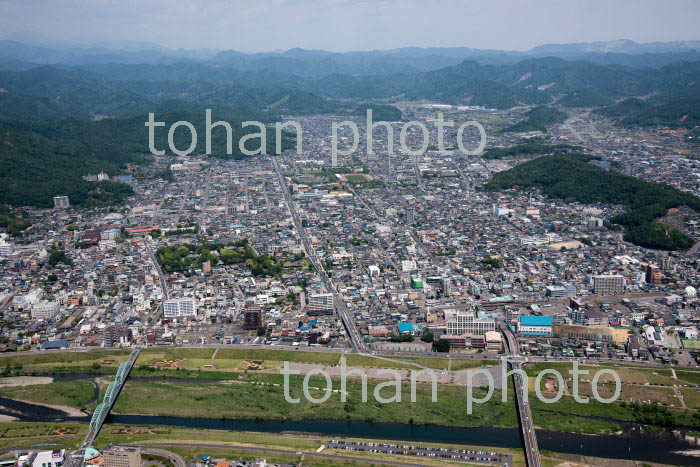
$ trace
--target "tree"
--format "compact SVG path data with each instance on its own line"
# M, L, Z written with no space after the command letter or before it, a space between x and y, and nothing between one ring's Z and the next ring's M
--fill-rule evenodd
M433 342L434 338L434 336L432 332L428 331L426 331L421 338L422 341L428 343L429 343Z
M438 341L434 341L433 344L433 349L438 352L443 353L448 353L450 350L450 343L448 340L444 339L439 339Z
M414 339L412 335L408 334L398 334L394 332L393 331L388 339L392 342L412 342Z
M500 259L499 258L489 257L485 257L480 260L481 263L487 267L487 269L499 269L502 267L502 263Z
M266 328L264 327L259 327L257 330L257 336L265 336L267 332Z

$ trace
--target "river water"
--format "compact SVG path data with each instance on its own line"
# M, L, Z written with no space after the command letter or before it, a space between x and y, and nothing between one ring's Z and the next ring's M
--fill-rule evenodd
M522 446L519 428L480 427L472 428L447 427L432 425L412 425L400 424L310 420L300 421L266 421L205 418L186 418L144 415L111 415L107 418L106 423L133 425L170 426L238 431L253 431L271 433L295 432L316 434L321 438L340 436L430 442L515 448ZM686 435L684 431L647 432L634 423L623 424L622 433L613 435L589 435L558 432L537 429L538 444L541 450L607 458L630 459L677 465L700 466L700 457L691 455L689 451L700 450L700 439ZM0 414L11 415L23 421L38 421L42 422L73 421L88 422L90 417L70 417L62 411L0 397ZM92 375L66 375L56 378L93 379Z

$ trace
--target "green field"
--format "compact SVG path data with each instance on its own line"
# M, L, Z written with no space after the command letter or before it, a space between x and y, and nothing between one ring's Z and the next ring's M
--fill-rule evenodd
M282 386L283 378L277 371L285 361L329 366L338 364L341 357L345 355L349 366L382 367L410 370L422 367L457 370L479 366L498 365L496 360L453 359L422 357L394 357L386 359L352 354L269 349L209 348L177 349L145 349L131 375L153 377L148 382L129 380L116 403L115 412L190 417L241 419L349 420L353 421L437 424L448 426L515 426L517 422L511 388L508 404L501 404L498 389L489 403L474 406L475 414L465 415L465 388L446 384L439 385L437 403L430 402L430 387L419 383L416 403L411 403L408 381L402 387L402 402L380 404L373 398L373 390L378 381L370 379L367 403L360 401L360 380L350 380L348 402L340 402L340 381L334 378L331 399L321 404L310 403L302 395L300 404L286 403ZM536 363L528 370L533 413L536 426L555 430L592 433L617 431L622 421L640 421L644 423L700 426L698 411L693 409L700 401L697 391L690 388L680 388L690 409L684 411L672 385L691 384L700 374L690 370L676 370L677 380L670 369L638 366L590 365L580 367L591 372L581 379L589 379L602 367L616 370L623 382L620 400L612 404L602 404L591 399L588 404L574 403L572 395L572 383L568 380L562 401L556 404L546 404L536 400L534 393L534 375L545 369L558 369L567 379L571 363ZM92 397L92 385L88 380L0 389L0 395L47 404L84 408ZM13 356L23 369L28 365L77 365L97 360L124 358L126 353L92 352ZM621 402L631 402L666 404L666 412L648 413ZM312 396L321 397L325 392L325 379L311 378ZM607 398L612 392L611 377L603 376L599 383L600 393ZM301 396L302 377L291 377L291 396ZM581 381L580 395L592 397L590 383ZM155 368L159 362L177 363L177 368ZM167 381L160 378L179 377L192 381ZM247 369L250 362L256 363L262 371ZM102 393L109 380L103 377ZM388 397L389 387L381 393Z
M9 365L14 370L23 374L41 374L47 372L113 372L123 361L128 360L129 350L93 350L84 352L53 352L26 354L19 353L0 357L0 367L4 368Z
M407 384L402 387L402 402L381 404L373 397L374 385L368 383L368 402L361 402L361 385L359 381L353 380L348 382L349 395L347 402L340 402L340 382L336 380L333 385L334 391L326 402L317 404L307 401L302 394L302 377L290 377L290 396L302 399L298 404L288 403L284 396L282 375L251 374L233 374L231 379L217 382L176 382L156 381L142 382L128 381L115 406L115 412L190 417L261 419L353 420L373 422L386 422L467 426L503 425L514 426L517 422L514 404L500 404L500 398L496 397L489 403L475 406L472 416L465 416L465 395L464 388L442 385L438 388L436 404L430 401L431 391L428 385L418 384L416 403L410 402L410 388ZM319 399L325 392L325 379L311 378L310 385L311 396ZM393 388L380 392L385 398L393 394Z
M579 378L592 379L595 374L602 369L610 369L615 371L619 375L620 379L623 384L635 384L666 385L689 384L700 384L700 371L682 370L675 370L677 379L673 379L673 372L669 368L637 366L631 365L597 364L599 365L579 365L579 370L588 370L589 374ZM560 372L564 378L568 378L571 376L568 372L573 368L572 363L556 362L547 362L545 363L536 363L530 368L525 371L531 376L535 376L541 371L545 369L554 369ZM608 382L612 381L612 377L607 375L601 375L600 382Z
M421 366L442 370L448 368L448 358L416 357L396 357L378 358L367 355L348 354L336 352L313 352L300 350L228 348L149 348L142 351L136 363L136 368L144 368L163 361L170 361L180 369L200 371L245 370L246 361L259 363L262 370L277 370L285 361L301 363L337 366L344 355L348 366L372 368L416 369ZM18 374L42 374L48 372L85 372L99 374L110 374L116 371L117 366L127 359L129 354L128 350L95 350L83 352L53 352L49 353L5 356L0 356L0 366L9 366ZM493 360L451 359L450 369L454 371L490 365L497 365L499 361ZM191 373L191 378L199 375ZM222 377L208 375L214 378Z
M93 384L89 381L58 381L50 384L39 384L4 388L0 389L0 396L19 399L43 404L68 406L78 408L85 406L93 397Z

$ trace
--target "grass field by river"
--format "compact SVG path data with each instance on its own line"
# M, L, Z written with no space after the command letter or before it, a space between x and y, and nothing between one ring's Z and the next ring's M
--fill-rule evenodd
M452 358L450 363L447 358L415 357L403 357L395 356L384 358L348 353L295 350L268 348L241 348L233 347L211 348L172 348L165 347L143 349L136 366L147 366L157 361L169 361L178 362L179 367L189 369L202 369L206 364L217 370L235 370L243 366L245 361L262 362L262 369L271 369L279 367L285 361L300 363L328 365L339 365L341 356L345 356L347 365L356 367L408 369L420 366L441 370L449 367L454 371L482 366L499 364L496 360L477 360ZM98 365L108 372L127 359L129 350L95 350L79 352L53 352L0 356L0 366L4 367L8 365L13 369L17 368L24 373L87 371Z
M67 406L69 407L80 408L86 405L93 397L93 385L91 381L81 380L77 381L58 381L48 384L39 384L4 388L0 388L0 396L34 402L41 404Z
M117 403L116 412L126 413L218 418L267 419L302 419L357 420L382 422L442 424L448 426L516 426L514 403L501 404L499 390L488 404L475 405L475 415L465 415L465 388L440 384L437 403L429 403L428 386L419 386L417 403L409 403L410 389L404 384L401 403L378 404L371 393L378 380L370 380L369 401L363 404L359 399L359 382L351 382L349 402L340 403L340 381L333 379L334 394L325 404L306 403L290 404L285 401L278 369L285 360L322 366L336 365L344 354L349 366L382 367L401 369L416 369L420 366L441 369L449 367L454 370L478 366L498 365L498 361L395 356L384 358L339 353L260 348L154 348L143 351L132 376L175 377L192 379L181 382L151 380L147 382L129 380ZM587 377L602 368L611 368L618 372L623 382L622 400L648 400L674 405L670 412L676 424L693 426L700 421L693 409L700 401L697 391L682 387L678 392L684 396L689 409L680 409L677 393L670 384L692 384L700 372L666 368L601 364L582 367L592 372ZM567 382L564 398L558 404L544 404L534 399L534 380L530 388L535 425L548 429L578 432L609 432L619 430L619 422L639 420L639 414L621 404L573 403L571 383ZM128 351L90 351L19 355L8 357L12 365L19 364L19 371L47 372L99 363L111 365L126 358ZM20 388L1 388L0 395L46 404L81 407L92 397L92 386L88 380ZM571 363L536 363L528 372L531 377L548 368L558 369L567 378ZM613 391L609 376L600 379L601 392L605 397ZM179 361L178 368L153 368L154 361ZM294 379L292 394L296 397L301 393L301 377ZM246 361L259 364L263 371L244 371ZM581 385L581 394L591 396L590 382ZM311 386L325 387L325 380L313 378ZM322 393L321 389L312 389L318 398ZM198 379L212 379L220 382L203 382ZM667 386L644 386L645 382ZM114 369L102 367L108 375Z
M499 398L494 397L492 402L476 407L471 417L465 413L465 389L452 385L439 385L437 392L437 402L431 402L431 386L419 383L416 393L416 403L410 402L411 388L407 383L402 386L401 402L381 404L374 397L375 383L368 383L368 402L361 401L361 382L352 379L348 383L348 397L346 402L341 402L340 381L334 379L333 390L328 401L318 404L307 401L302 392L302 377L291 377L289 396L300 399L299 403L290 403L285 400L282 375L240 374L230 380L211 382L128 381L115 406L115 412L124 413L236 419L353 420L360 421L450 425L455 426L514 426L517 422L514 403L502 404ZM315 398L321 398L325 393L325 379L311 378L309 385L311 395ZM394 387L382 389L381 395L386 398L394 394Z

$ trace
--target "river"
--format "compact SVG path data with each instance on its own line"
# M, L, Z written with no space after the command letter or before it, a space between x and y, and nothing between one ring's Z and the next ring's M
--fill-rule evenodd
M447 427L432 425L409 425L403 424L308 420L304 421L268 421L170 417L146 415L109 415L107 423L133 425L165 426L274 433L293 432L316 434L320 437L340 436L458 444L512 448L521 448L520 430L516 428L482 427L472 428ZM622 423L622 433L613 435L589 435L568 433L537 429L537 436L540 450L606 458L628 459L677 465L692 466L700 465L700 457L689 455L690 451L700 450L700 440L688 436L682 431L647 432L635 423ZM69 417L64 412L37 405L24 403L0 397L0 414L11 415L22 421L49 422L66 421L89 422L89 417ZM80 379L79 375L66 376L71 379ZM93 379L94 375L85 375L83 379Z

